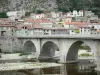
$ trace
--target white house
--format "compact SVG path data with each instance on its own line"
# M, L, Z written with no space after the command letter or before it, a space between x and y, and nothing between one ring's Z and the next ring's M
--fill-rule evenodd
M56 12L58 13L54 12L51 12L52 18L58 18L62 16L62 12Z
M67 17L83 17L84 15L84 11L83 10L77 11L78 10L73 10L73 12L67 12Z
M45 14L41 13L42 14L38 14L32 13L30 16L31 18L36 19L40 19L45 18Z
M65 22L72 22L72 17L67 17L65 18L61 19Z
M32 36L30 37L35 36L43 35L43 30L41 26L39 25L25 25L21 26L17 26L16 32L16 36L24 36L26 37L29 36L27 37Z
M7 16L12 20L16 20L21 19L22 16L25 16L25 11L9 11L8 13L7 11Z
M83 17L84 15L84 14L83 10L77 11L78 10L73 10L72 15L72 17L81 17L79 16Z
M91 32L90 27L85 26L87 27L83 26L79 28L80 32L80 34L91 34Z
M81 10L77 13L79 13L79 16L83 17L84 16L84 12L85 11Z
M43 27L52 27L53 26L53 22L51 20L45 19L27 19L24 24L28 25L26 24L30 25L34 24L38 25L37 24Z
M72 13L71 12L67 12L67 17L72 17Z

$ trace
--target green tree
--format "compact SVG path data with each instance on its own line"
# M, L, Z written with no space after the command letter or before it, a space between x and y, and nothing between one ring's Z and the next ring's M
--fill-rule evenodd
M25 16L30 16L31 12L27 12L26 11Z
M43 10L36 10L35 12L36 14L40 14L43 13Z
M7 14L5 13L7 12L0 12L0 18L8 18Z

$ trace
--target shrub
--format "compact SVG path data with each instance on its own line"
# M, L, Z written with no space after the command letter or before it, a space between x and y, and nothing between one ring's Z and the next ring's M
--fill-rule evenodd
M25 53L27 52L23 52L18 55L20 56L32 54L30 52L28 53L29 52Z
M36 14L40 14L43 13L43 10L36 10L35 12Z
M86 57L91 56L92 56L92 55L88 53L84 53L79 55L80 56L88 56Z
M7 12L0 12L0 18L8 18L7 14L5 13Z

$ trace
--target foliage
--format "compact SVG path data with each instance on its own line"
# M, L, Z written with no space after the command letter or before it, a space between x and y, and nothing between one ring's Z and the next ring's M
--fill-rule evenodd
M100 0L95 0L97 1L93 0L56 0L57 2L58 7L58 11L67 12L67 11L80 10L88 10L92 11L97 15L100 17L100 12L99 14L100 10L100 3L99 5L100 1Z
M5 13L7 12L0 12L0 18L8 18L7 14Z
M27 12L26 11L25 16L30 16L31 12Z
M94 56L91 54L87 53L83 53L79 55L82 56L88 56L86 57L90 56Z
M76 29L76 33L79 33L81 31L78 29Z
M30 53L23 52L18 55L20 56L32 54Z
M80 49L89 50L91 50L89 46L80 46L79 50Z
M36 14L40 14L43 13L43 10L36 10L35 12Z
M35 11L29 12L29 11L25 13L25 16L30 16L31 13L34 13L39 14L43 13L43 10L33 10Z

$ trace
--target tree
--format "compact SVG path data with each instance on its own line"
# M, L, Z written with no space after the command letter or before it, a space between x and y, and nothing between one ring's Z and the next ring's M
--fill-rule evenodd
M5 13L7 12L0 12L0 18L8 18L7 14Z
M26 11L25 16L30 16L31 12L27 12Z
M40 14L43 13L43 10L36 10L35 12L36 14Z

